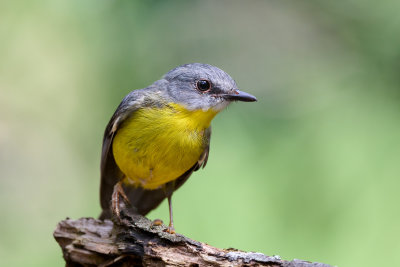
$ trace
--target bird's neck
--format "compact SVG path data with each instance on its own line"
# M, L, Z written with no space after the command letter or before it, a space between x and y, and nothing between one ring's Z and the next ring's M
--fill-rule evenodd
M190 110L183 106L175 103L170 103L172 104L167 105L172 108L174 111L175 123L180 124L177 128L183 128L197 130L202 130L208 128L210 125L212 120L219 111L212 109L204 110L202 109Z

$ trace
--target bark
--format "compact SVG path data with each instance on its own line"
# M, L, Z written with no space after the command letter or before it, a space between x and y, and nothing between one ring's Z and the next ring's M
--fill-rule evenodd
M59 223L54 233L54 237L61 247L67 266L187 266L259 266L282 267L329 267L329 265L298 260L288 261L283 260L278 256L267 256L261 253L240 251L236 249L220 249L188 238L179 234L170 234L164 231L166 226L154 226L151 221L144 217L133 213L129 210L123 209L119 220L104 220L104 221L91 218L83 218L76 220L66 219Z

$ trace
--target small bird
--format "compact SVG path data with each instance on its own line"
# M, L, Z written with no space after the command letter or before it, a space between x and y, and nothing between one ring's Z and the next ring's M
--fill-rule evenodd
M112 212L119 217L120 213L120 198L131 204L139 214L144 215L154 209L166 198L168 199L170 220L167 232L174 233L171 198L173 193L190 177L193 172L206 165L209 153L212 119L233 101L253 102L257 100L254 96L238 90L236 83L229 75L219 68L207 64L193 63L179 66L171 70L160 79L147 88L131 91L122 101L111 118L105 130L103 141L101 160L101 176L100 195L102 211L100 219L111 218Z

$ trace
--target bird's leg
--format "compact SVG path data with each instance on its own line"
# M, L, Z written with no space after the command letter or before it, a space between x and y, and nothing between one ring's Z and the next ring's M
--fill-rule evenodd
M171 234L175 234L175 230L173 224L173 218L172 205L171 201L172 195L170 195L168 196L169 212L170 222L168 228L167 227L166 232L170 233Z
M168 199L169 211L170 222L168 228L163 231L170 233L171 234L175 234L175 230L173 224L173 219L172 202L171 202L173 191L174 193L175 185L175 180L165 184L164 184L162 188L163 188L165 195Z
M125 193L122 186L122 180L115 184L113 191L112 198L112 211L119 219L120 217L120 197L122 197L126 203L130 203L128 198Z

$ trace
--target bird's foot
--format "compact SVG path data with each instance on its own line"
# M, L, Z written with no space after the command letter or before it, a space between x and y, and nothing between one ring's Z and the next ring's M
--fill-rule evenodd
M120 205L120 197L122 197L124 201L128 204L130 204L129 200L124 191L122 187L122 183L120 180L114 187L112 197L112 211L116 216L119 220L120 218L120 214L121 210Z
M176 232L172 224L171 224L167 227L168 228L163 231L166 232L170 234L175 234Z
M163 221L159 219L156 219L152 221L152 226L151 224L152 228L154 226L159 226L163 225Z
M174 234L176 233L174 228L173 225L170 224L165 230L164 228L164 232L166 232L170 234ZM155 226L159 226L163 225L163 221L159 219L156 219L152 221L151 227Z

